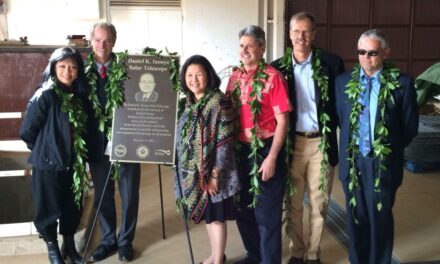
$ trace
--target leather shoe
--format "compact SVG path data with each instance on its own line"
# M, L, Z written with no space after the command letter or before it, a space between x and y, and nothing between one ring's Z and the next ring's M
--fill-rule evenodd
M225 263L227 258L225 254L224 253L222 263L224 264ZM203 264L203 262L198 263L201 264Z
M122 262L129 262L133 260L134 258L134 254L133 247L130 245L127 245L119 247L119 260Z
M292 256L287 263L288 264L304 264L304 260L301 258L299 258Z
M306 264L321 264L320 259L315 259L317 260L308 260L307 259Z
M118 248L117 244L109 245L108 245L103 244L99 245L95 251L94 251L89 260L92 262L102 261L108 257L118 249Z
M234 262L234 264L258 264L258 261L255 261L248 256L246 256L246 257Z

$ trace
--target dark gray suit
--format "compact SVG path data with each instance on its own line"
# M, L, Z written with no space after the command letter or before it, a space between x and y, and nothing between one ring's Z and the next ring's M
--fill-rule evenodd
M386 166L387 171L381 171L380 192L374 191L374 179L379 170L379 163L378 158L370 158L356 155L356 160L360 189L355 191L356 205L354 209L350 206L349 177L349 165L347 148L353 134L350 128L350 116L352 109L352 105L346 93L346 85L351 78L351 73L347 72L338 76L336 80L336 106L340 131L340 152L339 175L346 197L346 206L349 234L350 238L349 257L351 263L372 263L379 264L391 262L394 234L394 223L392 211L397 190L402 183L403 173L404 149L416 135L418 130L418 112L414 82L409 76L401 74L398 80L402 86L392 92L394 104L388 103L386 107L385 124L389 133L386 139L392 151L381 163ZM376 204L380 201L383 206L380 212L376 209ZM377 110L376 123L379 117L379 109ZM353 216L360 222L355 224Z
M116 226L117 222L115 202L114 196L115 192L115 183L111 178L104 195L99 214L99 221L102 237L100 244L107 245L113 245L117 243L118 247L131 245L135 235L138 213L140 178L140 163L120 163L120 177L118 181L119 192L121 199L121 203L122 209L121 222L118 235L116 235ZM104 189L104 185L110 168L109 156L104 155L107 143L106 134L99 131L99 121L95 116L90 104L88 108L89 113L88 126L87 146L88 150L88 160L95 189L95 207L96 209ZM107 100L104 89L107 82L108 78L102 79L96 71L97 79L97 91L102 110L103 110Z

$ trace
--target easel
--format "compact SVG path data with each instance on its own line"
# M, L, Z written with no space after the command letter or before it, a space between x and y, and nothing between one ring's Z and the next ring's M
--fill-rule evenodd
M115 161L111 161L111 165L107 175L102 194L99 201L98 206L96 209L94 217L90 227L90 221L86 231L87 239L86 246L85 246L83 258L81 264L85 263L88 250L93 233L99 213L103 199L104 194L111 176L112 169ZM160 195L161 212L162 230L162 239L166 239L165 229L164 212L163 196L162 177L160 164L158 164L159 187ZM189 232L188 224L186 214L184 210L184 221L186 234L189 250L191 261L192 264L194 264L194 259L191 242ZM182 193L181 186L179 181L178 183L180 188L179 188L181 195ZM165 165L167 164L162 164Z

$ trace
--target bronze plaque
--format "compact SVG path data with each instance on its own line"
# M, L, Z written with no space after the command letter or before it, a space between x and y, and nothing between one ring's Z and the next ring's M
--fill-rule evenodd
M124 162L155 163L164 164L174 164L175 136L176 128L178 93L173 90L169 69L171 64L171 57L159 57L144 55L129 55L125 63L127 71L128 79L123 82L125 100L123 105L115 111L113 120L112 139L110 158L112 160Z

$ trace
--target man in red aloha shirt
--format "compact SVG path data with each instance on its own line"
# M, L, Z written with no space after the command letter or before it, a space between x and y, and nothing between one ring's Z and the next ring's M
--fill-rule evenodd
M251 25L241 30L239 34L240 46L240 58L243 65L232 73L227 88L227 93L231 94L236 89L240 88L240 130L239 139L241 146L239 161L240 167L240 178L242 186L236 218L238 228L247 253L247 257L235 263L281 263L282 248L281 237L282 211L286 174L283 146L287 132L289 120L288 114L292 109L287 90L287 85L283 76L274 68L262 60L265 50L265 33L260 27ZM250 192L252 176L250 173L255 161L248 156L251 152L252 130L256 126L256 136L264 142L263 146L258 149L261 158L257 159L258 171L258 188L261 193L255 197L256 201L255 208L249 206L253 201L255 193ZM255 118L250 105L252 102L261 105L261 110ZM252 91L261 90L261 97L258 101Z

